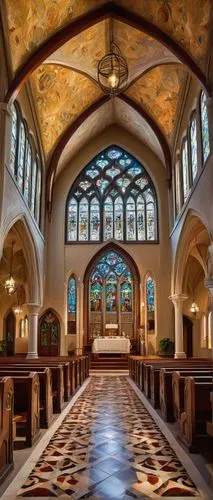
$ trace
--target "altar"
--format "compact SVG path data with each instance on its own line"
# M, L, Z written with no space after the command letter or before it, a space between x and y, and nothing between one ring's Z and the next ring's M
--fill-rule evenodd
M100 353L130 353L131 343L130 345L130 340L126 338L117 336L113 336L115 337L108 337L96 338L93 342L92 348L92 352L95 354Z

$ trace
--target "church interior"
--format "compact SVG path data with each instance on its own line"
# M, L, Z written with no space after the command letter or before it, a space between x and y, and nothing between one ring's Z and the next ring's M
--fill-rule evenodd
M97 500L179 498L213 499L213 181L213 50L212 45L213 3L209 0L1 0L0 5L0 363L0 497L5 500L54 497Z

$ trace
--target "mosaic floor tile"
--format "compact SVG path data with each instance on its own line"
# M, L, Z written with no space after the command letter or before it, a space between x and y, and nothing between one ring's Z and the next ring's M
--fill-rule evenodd
M130 385L125 377L103 377L93 377L85 390L73 406L52 438L26 481L18 492L18 498L29 497L51 497L99 500L107 499L112 500L118 499L129 500L136 498L153 498L168 497L172 498L200 496L198 491L168 442Z

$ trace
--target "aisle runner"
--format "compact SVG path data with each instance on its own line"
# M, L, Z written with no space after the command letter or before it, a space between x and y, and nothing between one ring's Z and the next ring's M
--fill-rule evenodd
M19 497L56 497L89 498L93 499L112 498L130 499L140 497L146 498L194 496L199 497L199 493L164 436L161 432L128 382L125 377L94 377L78 400L53 437L26 481L18 493Z

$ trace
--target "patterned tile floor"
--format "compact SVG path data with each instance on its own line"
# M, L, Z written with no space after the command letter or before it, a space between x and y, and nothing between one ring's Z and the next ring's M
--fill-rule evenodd
M37 497L86 498L95 500L102 499L120 499L174 497L200 496L198 491L166 439L125 377L92 377L90 382L50 441L25 483L18 493L18 497Z

